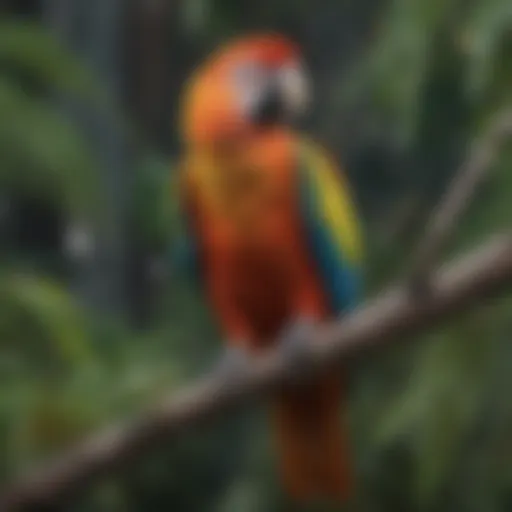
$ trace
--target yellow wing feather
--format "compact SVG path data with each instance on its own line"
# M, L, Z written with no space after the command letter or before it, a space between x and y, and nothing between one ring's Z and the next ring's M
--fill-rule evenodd
M360 227L348 185L342 173L335 170L334 166L323 150L312 141L304 141L304 149L306 156L311 163L311 168L314 169L317 192L322 199L320 206L322 215L330 230L341 252L350 260L355 263L360 263L363 256L363 245Z

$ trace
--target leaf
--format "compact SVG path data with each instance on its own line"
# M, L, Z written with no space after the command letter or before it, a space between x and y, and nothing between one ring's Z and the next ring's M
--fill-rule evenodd
M0 107L4 114L0 122L0 182L6 186L30 191L51 197L76 214L100 215L102 207L100 188L96 166L89 150L77 129L43 101L30 98L11 82L3 78L0 82Z
M10 311L8 319L4 316L1 323L2 330L0 350L4 350L9 344L9 338L22 339L22 332L26 332L30 337L26 339L26 347L17 347L29 361L35 359L39 365L44 367L44 356L54 363L63 364L69 369L92 362L93 357L87 337L85 318L71 296L50 280L27 275L3 274L0 289L0 300L3 311ZM22 318L24 324L18 324L17 320ZM43 348L40 344L47 344Z
M0 24L0 63L12 65L23 71L25 75L37 83L59 91L74 95L95 105L101 105L109 102L104 89L99 84L95 76L72 55L43 25L24 21L2 20Z
M471 8L471 12L466 23L462 27L460 33L460 43L467 54L470 63L467 83L469 91L476 98L484 94L489 88L493 87L494 67L507 66L508 55L501 56L499 45L506 35L510 33L510 27L512 23L512 4L506 0L490 0L485 2L475 2ZM504 61L495 61L502 56Z

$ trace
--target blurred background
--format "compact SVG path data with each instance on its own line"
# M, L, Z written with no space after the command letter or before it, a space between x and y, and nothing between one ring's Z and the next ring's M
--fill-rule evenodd
M468 144L483 133L491 117L510 103L512 80L512 2L508 0L183 0L2 0L0 10L0 477L1 483L95 429L134 412L204 372L219 350L219 338L200 295L168 265L176 205L170 182L180 148L176 133L176 115L183 81L212 48L229 37L255 29L279 31L299 41L314 79L315 102L305 127L337 155L350 176L365 225L368 250L369 294L399 275L424 226L426 215L467 153ZM377 352L351 367L350 418L365 511L512 511L512 300L510 296L408 343ZM198 428L94 486L67 510L82 511L278 512L290 509L278 486L263 407L252 408ZM450 253L464 251L512 222L512 147L502 152L451 242Z

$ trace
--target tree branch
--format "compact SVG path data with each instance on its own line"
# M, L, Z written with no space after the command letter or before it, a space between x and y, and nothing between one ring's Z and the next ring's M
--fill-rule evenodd
M294 361L284 359L280 354L272 354L256 362L236 389L224 387L217 379L206 379L172 396L158 407L148 412L130 424L116 426L90 438L67 453L16 482L0 496L0 511L12 511L34 509L39 511L49 506L56 506L75 492L102 475L121 466L186 428L273 390L281 383L293 378ZM418 332L448 318L454 314L487 299L512 286L512 231L495 238L472 253L434 273L431 280L431 292L426 300L420 303L411 299L407 285L398 285L391 288L342 321L325 326L318 330L304 362L314 373L330 365L338 364L351 356Z
M460 218L468 206L479 185L483 180L501 146L509 139L512 133L512 110L507 110L500 114L484 137L476 142L465 162L456 174L438 206L434 209L428 222L425 236L420 242L414 255L410 274L412 290L416 292L428 291L430 274L439 256L457 225Z

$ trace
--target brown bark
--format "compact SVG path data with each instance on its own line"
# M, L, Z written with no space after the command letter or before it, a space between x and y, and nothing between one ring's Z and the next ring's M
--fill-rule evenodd
M433 211L428 222L425 236L421 240L414 255L410 274L412 289L416 292L428 292L430 274L441 253L455 229L460 218L467 208L481 183L484 179L501 147L510 137L512 133L512 110L501 112L485 136L477 141L471 151L466 161L457 172L440 203Z

